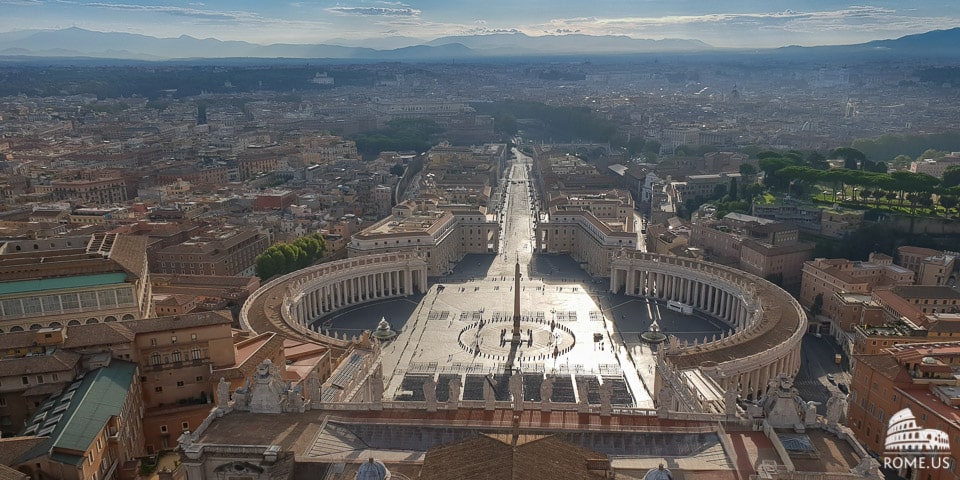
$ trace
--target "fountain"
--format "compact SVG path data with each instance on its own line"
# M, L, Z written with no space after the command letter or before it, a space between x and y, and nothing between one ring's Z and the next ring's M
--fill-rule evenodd
M653 344L659 344L665 341L667 337L662 332L661 334L660 329L656 319L652 323L649 330L641 334L642 340L648 343Z
M391 340L397 336L397 332L393 330L390 325L386 320L385 317L382 317L376 329L372 334L373 337L376 338L382 342L386 341Z

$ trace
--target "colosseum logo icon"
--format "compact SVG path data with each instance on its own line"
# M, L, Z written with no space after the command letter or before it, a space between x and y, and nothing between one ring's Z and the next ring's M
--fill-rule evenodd
M885 444L885 455L925 455L945 453L950 453L949 437L943 430L923 428L917 425L915 417L909 408L904 408L890 417Z

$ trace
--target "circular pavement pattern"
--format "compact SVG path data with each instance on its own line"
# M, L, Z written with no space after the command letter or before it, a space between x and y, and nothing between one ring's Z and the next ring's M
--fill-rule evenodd
M570 351L576 343L576 337L570 329L556 321L552 329L549 321L542 322L525 320L520 322L521 342L516 346L511 345L513 320L506 318L472 323L462 328L458 337L458 344L465 351L477 357L499 361L507 361L514 352L514 360L525 361L541 361L551 359L558 355L562 355Z

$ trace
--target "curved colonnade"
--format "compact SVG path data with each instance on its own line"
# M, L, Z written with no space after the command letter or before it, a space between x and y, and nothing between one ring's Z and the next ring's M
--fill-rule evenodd
M676 370L699 368L710 376L725 390L735 389L744 397L758 398L765 390L768 383L780 373L795 375L799 369L801 340L806 330L806 319L801 306L790 294L770 282L743 271L703 261L634 251L623 251L614 256L611 268L610 291L662 301L678 301L691 306L698 311L727 323L734 333L681 345L673 339L665 346L665 360Z
M380 299L411 295L416 292L425 292L427 288L427 266L423 259L411 253L389 253L350 258L308 267L277 278L262 286L245 302L240 314L241 326L258 334L268 330L294 332L332 343L337 343L339 339L320 334L311 324L319 318L350 306Z

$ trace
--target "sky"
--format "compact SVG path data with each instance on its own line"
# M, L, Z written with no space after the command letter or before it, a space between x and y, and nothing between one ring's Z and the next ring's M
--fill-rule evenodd
M336 40L339 44L371 45L363 39L378 39L377 48L400 47L414 43L397 37L429 40L445 36L519 31L532 36L577 33L595 35L624 35L636 38L658 39L671 38L696 39L717 47L758 48L798 45L806 46L859 43L960 26L960 0L881 0L854 4L832 0L529 0L413 0L403 1L345 0L204 0L192 1L148 0L0 0L0 32L77 27L93 30L135 33L160 37L188 36L260 43L322 43Z

